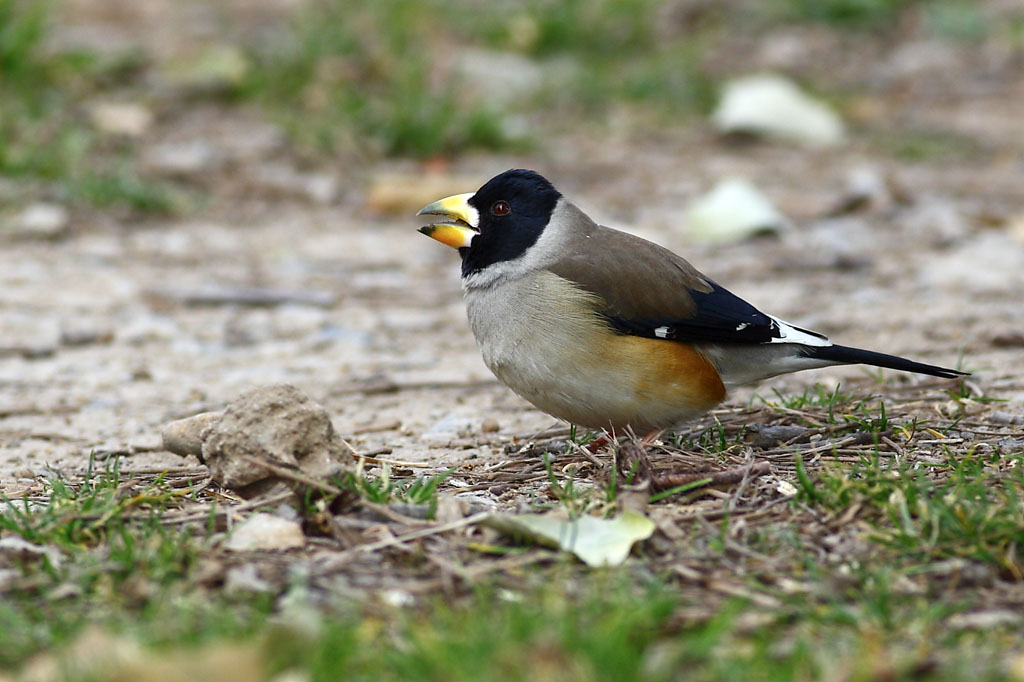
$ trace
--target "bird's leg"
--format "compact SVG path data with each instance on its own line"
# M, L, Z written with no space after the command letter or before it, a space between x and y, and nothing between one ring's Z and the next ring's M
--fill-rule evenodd
M618 453L618 466L621 473L634 484L654 484L656 477L648 455L648 450L662 433L663 429L655 429L646 434L643 438L638 439L630 432L629 436L620 447Z
M616 435L603 430L601 434L583 446L590 454L596 454L604 447L612 443L616 440ZM645 435L639 442L643 446L647 447L653 444L664 430L656 429Z
M612 441L612 437L607 432L603 432L598 436L583 446L584 449L591 454L596 455L598 451L607 445Z
M583 447L591 454L596 454L602 448L616 440L614 434L610 434L605 430L601 435L589 442ZM646 448L653 444L664 430L656 429L645 435L638 443Z
M643 438L637 439L632 432L628 430L628 436L618 448L617 465L620 474L626 478L632 485L651 485L653 490L657 485L657 475L655 474L648 455L648 449L653 446L663 432L663 429L656 429L647 433ZM601 437L592 441L591 446L600 441L599 447L615 440L614 435L604 432Z
M663 432L663 429L655 429L646 434L640 441L640 445L644 446L645 448L650 446L654 444Z

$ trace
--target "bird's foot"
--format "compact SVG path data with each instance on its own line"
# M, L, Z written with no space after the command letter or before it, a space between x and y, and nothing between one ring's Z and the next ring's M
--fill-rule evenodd
M681 488L680 492L696 488L730 486L742 484L747 480L769 473L771 468L770 462L764 461L752 462L746 465L715 472L698 472L658 471L650 460L651 447L661 432L655 431L638 440L632 439L624 441L619 447L617 461L618 472L632 486L647 486L651 494Z

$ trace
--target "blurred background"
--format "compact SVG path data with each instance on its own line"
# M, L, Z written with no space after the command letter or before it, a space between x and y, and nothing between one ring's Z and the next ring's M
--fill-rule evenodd
M418 437L441 424L476 424L481 406L505 411L500 432L512 434L551 423L490 381L465 326L455 254L416 233L416 210L439 197L472 190L507 167L535 167L593 216L665 244L757 306L850 343L918 357L929 362L993 368L988 390L1022 399L1011 374L1024 334L1019 295L1024 283L1024 8L1018 0L729 0L522 0L515 2L358 0L0 0L0 375L15 411L65 409L84 444L147 438L165 418L224 403L249 384L280 380L299 384L352 424L393 419L402 426L365 436L370 448L403 442L431 458ZM457 402L467 382L486 382L485 399L456 418L433 398L352 402L358 386L451 386ZM7 455L30 463L79 456L80 445L11 441ZM839 369L778 380L782 390L864 373Z
M287 185L321 203L355 200L384 167L433 172L475 156L500 154L503 162L562 165L584 179L598 171L614 182L645 169L645 145L679 155L674 181L699 183L718 175L708 154L744 156L749 148L723 146L709 120L728 80L756 73L778 73L825 102L849 132L844 149L819 158L837 164L857 153L908 163L940 162L948 167L950 186L959 187L964 167L1020 160L1024 7L1014 0L791 0L711 2L707 0L525 0L521 2L225 0L218 2L154 0L1 0L0 5L0 83L3 111L0 158L5 205L48 197L73 212L99 210L146 219L162 215L193 215L221 198L266 194L264 185ZM323 173L319 183L294 177L303 172ZM259 166L272 158L285 165L267 171ZM794 194L804 177L788 181Z

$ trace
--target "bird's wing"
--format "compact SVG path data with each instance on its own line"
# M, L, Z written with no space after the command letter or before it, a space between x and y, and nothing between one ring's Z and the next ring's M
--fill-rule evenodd
M752 305L705 277L684 259L661 247L636 236L595 225L576 234L567 255L548 268L555 274L573 282L601 300L599 311L617 331L631 335L703 343L753 344L775 343L797 343L813 346L831 346L827 337L789 324L759 311Z

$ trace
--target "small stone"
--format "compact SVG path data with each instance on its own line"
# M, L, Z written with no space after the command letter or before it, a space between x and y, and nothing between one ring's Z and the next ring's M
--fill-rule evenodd
M781 444L808 440L810 436L810 429L802 426L792 425L749 425L743 437L745 442L755 447L763 449L776 447Z
M225 320L223 339L225 345L231 347L239 347L255 345L268 342L273 338L269 310L241 311Z
M338 181L334 176L324 173L302 173L285 164L264 164L258 166L252 171L250 178L253 185L264 193L269 193L279 197L305 200L315 204L326 205L333 203L339 193Z
M67 233L70 225L69 213L65 207L58 204L42 202L37 202L28 206L6 223L4 231L17 238L50 240L62 237Z
M233 530L223 546L230 551L285 550L304 547L306 540L299 523L264 513L255 513Z
M140 382L152 381L154 378L152 372L148 366L142 365L137 365L130 370L129 374L131 381Z
M947 245L957 244L971 234L972 229L961 207L948 198L937 196L922 196L920 200L908 209L902 220L903 229L907 234L912 235L922 244Z
M1020 414L1015 414L998 411L989 414L989 420L994 424L1019 424L1024 423L1024 415Z
M1006 229L1011 238L1018 243L1024 244L1024 212L1011 216L1006 222Z
M956 46L940 39L932 38L925 40L908 40L903 42L884 59L876 62L880 75L887 80L895 80L901 82L920 82L937 74L954 74L962 63L962 57Z
M1016 295L1024 286L1024 251L1004 233L989 231L976 236L952 250L940 252L920 259L920 271L921 283L937 292L945 290L968 295L996 294L1001 295Z
M189 141L158 144L151 147L145 155L144 163L150 169L161 174L178 177L185 177L196 174L212 169L216 160L216 154L213 148L207 141L199 139Z
M302 519L301 514L296 509L296 508L286 503L280 503L274 510L274 515L280 518L300 523Z
M466 516L466 506L456 497L452 495L443 493L438 495L436 508L434 514L435 521L440 524L444 524L458 521Z
M224 586L225 592L229 594L250 593L268 593L273 590L273 586L259 576L258 570L255 564L247 564L230 568L225 575Z
M127 137L138 137L144 134L151 126L153 119L153 113L141 104L122 102L98 102L90 107L89 111L90 119L94 127L101 132L109 134Z
M450 413L433 424L422 434L421 439L426 442L433 443L447 443L464 434L471 433L476 423L471 417Z
M1024 329L1006 329L995 332L990 338L990 342L993 347L1000 348L1007 348L1024 347Z
M0 594L4 594L15 587L18 581L22 576L22 570L12 569L0 568Z
M800 231L793 230L787 233L784 239L790 255L779 259L777 267L800 269L848 270L862 269L871 265L872 261L869 255L876 244L875 234L870 228L870 222L863 216L846 215L830 217L803 224Z
M0 357L7 355L18 355L25 358L38 358L49 357L55 354L59 346L60 338L60 327L58 318L41 315L33 315L17 312L10 312L0 316Z
M880 209L891 203L891 199L885 178L873 168L867 167L858 167L853 169L847 174L845 187L841 196L828 213L833 216L841 215L861 210L867 208Z
M482 423L480 428L482 432L488 433L492 433L500 431L500 424L496 419L492 418L486 418Z
M17 535L8 535L0 539L0 561L6 564L12 561L19 561L23 563L29 561L46 559L52 567L58 568L62 560L62 553L55 547L41 545L30 542Z
M168 342L180 337L183 332L175 321L168 317L157 315L143 315L133 319L118 330L117 335L119 341L136 346L157 342Z
M212 587L223 582L226 574L226 566L221 560L209 558L199 558L190 574L193 584L205 587Z
M973 630L990 631L995 628L1002 627L1015 627L1024 623L1024 614L1016 610L1004 609L992 609L988 610L954 614L947 619L947 625L954 630Z
M107 327L75 326L68 326L62 325L60 331L60 344L63 346L84 346L98 344L107 344L114 340L114 333L112 329Z
M307 337L328 327L331 322L331 317L325 310L307 305L294 305L286 304L272 310L271 325L275 338L302 338Z
M394 588L384 590L378 594L382 602L389 606L398 608L401 607L409 607L415 604L415 597L407 591L399 589Z
M286 137L279 128L267 122L251 121L235 121L227 130L219 130L217 136L217 147L228 160L239 164L257 163L278 151L285 149L287 145Z
M79 597L83 591L82 586L76 583L70 582L63 582L47 592L44 597L48 601L57 601Z
M516 53L471 48L463 50L456 56L454 70L457 81L482 100L499 106L531 97L544 85L545 72L541 65L529 58ZM501 74L500 78L495 78L495 74Z
M163 448L175 454L182 456L194 455L202 460L202 433L220 419L222 412L207 412L170 422L163 427L161 434Z

